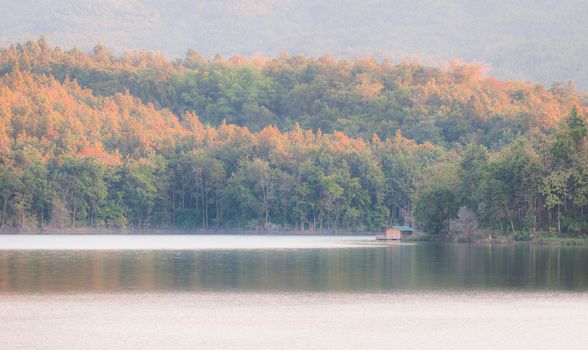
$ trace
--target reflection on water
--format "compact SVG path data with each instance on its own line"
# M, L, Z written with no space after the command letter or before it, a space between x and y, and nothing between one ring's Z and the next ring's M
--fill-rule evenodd
M374 292L424 290L434 291L451 290L547 290L588 291L588 250L581 248L543 247L518 245L514 246L480 246L461 244L393 244L391 245L333 249L240 250L152 251L147 250L125 251L88 250L84 251L38 251L8 250L0 251L0 293L75 292L105 293L138 291L143 292L178 291L304 291L327 292Z

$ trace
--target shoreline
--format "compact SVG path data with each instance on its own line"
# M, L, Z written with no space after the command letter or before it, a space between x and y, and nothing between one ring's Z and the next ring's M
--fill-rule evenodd
M0 230L0 235L54 235L58 236L77 235L119 235L123 236L160 235L232 235L245 236L249 235L270 236L372 236L376 237L377 232L357 231L336 231L327 230L317 231L307 230L303 231L297 230L262 230L231 228L193 229L152 228L146 229L135 229L127 228L123 229L80 227L81 228L55 229L39 229L23 230L8 228ZM528 240L516 240L508 236L501 236L497 238L476 238L469 240L454 236L450 237L438 237L427 235L417 235L397 242L409 243L413 242L448 243L483 245L516 245L563 246L588 246L588 237L548 237L542 236Z
M447 243L472 244L477 245L527 245L550 246L588 246L588 237L584 236L580 237L559 237L541 236L535 237L529 240L517 240L509 236L500 236L496 238L474 238L470 240L464 239L461 237L438 237L423 235L424 236L413 237L402 241L405 242L424 242Z
M375 236L376 232L360 231L339 231L325 230L319 231L307 230L303 231L299 230L262 230L233 228L185 229L162 228L134 229L127 228L123 229L81 227L79 228L57 229L53 228L49 229L36 229L22 230L10 228L11 229L0 229L0 235L203 235L251 235L284 236L288 235L305 236Z

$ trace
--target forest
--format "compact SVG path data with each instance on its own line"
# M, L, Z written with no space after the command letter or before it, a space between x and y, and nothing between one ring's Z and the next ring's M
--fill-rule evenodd
M475 221L477 230L524 240L536 235L576 236L588 233L588 145L586 123L588 98L570 83L550 86L494 79L481 66L454 62L446 69L428 67L413 61L396 64L371 58L344 60L325 55L316 59L302 56L206 58L190 49L184 58L171 60L158 53L138 52L116 56L101 44L89 52L51 47L44 38L36 40L0 49L0 213L2 231L70 230L81 227L147 229L151 228L190 229L234 228L259 230L378 231L392 224L407 223L428 234L442 236L459 233L457 222Z

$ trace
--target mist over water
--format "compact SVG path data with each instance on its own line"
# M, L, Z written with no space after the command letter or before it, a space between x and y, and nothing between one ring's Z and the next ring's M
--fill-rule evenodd
M359 247L367 245L378 245L373 236L350 236L344 237L322 236L289 236L281 235L277 236L263 235L115 235L2 235L0 239L0 250L238 250L261 249L322 249Z

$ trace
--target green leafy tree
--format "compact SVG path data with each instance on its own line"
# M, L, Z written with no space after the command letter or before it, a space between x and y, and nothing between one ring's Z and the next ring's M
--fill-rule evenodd
M414 203L415 209L415 217L419 226L424 232L437 235L450 233L450 220L457 217L461 204L458 191L458 180L456 167L452 164L437 164L427 169L423 182L416 193Z

